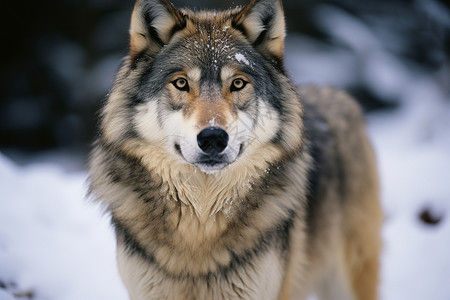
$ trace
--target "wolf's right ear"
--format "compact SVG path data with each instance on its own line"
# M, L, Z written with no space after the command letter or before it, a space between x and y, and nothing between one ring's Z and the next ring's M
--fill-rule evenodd
M243 9L236 15L232 21L233 27L241 31L253 45L257 49L268 59L277 61L281 69L282 67L285 32L285 19L281 0L251 0L249 4L243 7Z
M167 0L137 0L133 11L130 30L130 57L133 59L137 55L143 51L147 51L151 55L158 53L164 45L168 44L173 35L179 30L183 29L186 25L186 20L184 15L178 10Z
M232 22L233 26L234 27L242 32L253 45L256 48L260 50L263 55L270 59L275 58L282 60L283 54L285 31L285 23L283 9L283 5L280 0L251 0L249 4L245 6L234 18Z

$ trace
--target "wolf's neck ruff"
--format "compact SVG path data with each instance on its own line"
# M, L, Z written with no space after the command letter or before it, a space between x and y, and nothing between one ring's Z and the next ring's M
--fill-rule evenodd
M148 171L161 177L163 184L167 187L168 200L179 201L191 208L193 213L201 220L212 217L219 212L227 214L232 208L233 202L237 199L243 199L252 188L253 184L258 183L264 177L271 164L281 158L281 150L275 146L266 147L246 156L245 160L229 166L217 174L207 174L202 172L195 167L180 161L161 146L135 139L129 139L123 145L123 150L141 161Z
M248 192L266 176L265 172L273 164L298 152L302 145L302 107L294 87L287 77L280 76L274 91L268 95L258 95L256 87L262 92L274 85L269 79L281 70L284 35L284 19L279 1L269 1L255 2L243 9L237 9L226 12L206 12L194 13L187 10L178 11L165 1L155 2L140 0L136 4L132 19L131 33L131 51L118 75L117 81L126 89L113 88L108 103L103 111L103 136L107 142L113 144L143 163L149 172L161 178L169 200L178 201L188 206L194 215L201 219L208 218L218 213L232 213L236 199L244 199ZM235 146L231 152L238 153L241 146L245 146L239 158L227 162L227 166L213 174L205 174L195 164L195 155L189 155L182 145L191 138L184 135L197 135L202 127L210 124L214 119L214 125L227 129L232 141L255 139ZM193 94L197 88L198 94L183 101L179 111L166 111L165 99L174 99L187 92L176 91L170 95L166 93L157 96L151 91L133 93L133 84L145 82L140 74L153 71L156 84L168 79L157 77L171 68L158 64L158 58L167 59L169 64L179 61L173 68L188 69L182 75L186 90ZM243 74L247 70L255 76L249 87L236 96L231 92L224 93L222 85L236 73ZM167 54L176 49L177 44L184 51L189 51L188 46L200 58L196 64L197 57L187 58ZM134 112L130 112L130 98L140 99L134 108ZM173 132L174 124L184 118L190 118ZM133 61L144 54L148 63ZM264 56L264 65L253 63ZM184 156L184 160L178 157L172 146ZM279 122L282 117L286 123L281 130ZM187 149L197 148L195 140ZM191 134L192 128L199 129L195 134ZM172 141L182 135L181 141ZM161 88L151 86L152 91ZM237 63L237 67L228 63ZM133 125L131 129L127 121ZM199 81L196 87L194 81Z

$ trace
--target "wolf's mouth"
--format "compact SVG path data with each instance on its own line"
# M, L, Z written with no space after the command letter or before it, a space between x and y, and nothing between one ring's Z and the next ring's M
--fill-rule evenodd
M175 142L174 148L175 146L176 153L180 155L180 156L184 158L184 157L181 150L180 144L176 143Z
M231 161L230 158L230 154L226 154L227 151L223 151L222 153L211 153L213 154L198 153L194 159L188 159L183 153L181 145L177 143L175 143L174 147L177 154L184 160L188 163L193 165L197 167L202 171L209 174L214 173L221 170L227 166L235 162L240 156L243 153L244 145L243 143L239 145L239 149L237 154L231 156Z
M226 167L229 163L225 161L222 161L220 162L216 160L209 160L205 161L200 161L193 164L203 172L209 174L215 173L221 170Z
M227 158L225 155L221 154L217 154L213 155L201 155L197 161L196 160L196 164L199 164L211 166L227 163L229 163Z
M229 163L223 160L212 159L208 159L206 160L200 160L195 163L196 164L206 165L209 166L213 166L221 164L225 164Z
M209 174L211 174L217 172L221 170L230 164L231 163L226 160L209 159L205 160L200 160L193 164L197 167L203 172Z

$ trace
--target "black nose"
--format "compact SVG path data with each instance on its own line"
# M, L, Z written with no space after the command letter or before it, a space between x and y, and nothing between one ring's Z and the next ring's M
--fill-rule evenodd
M217 154L222 152L226 148L228 143L229 137L226 131L220 128L216 127L209 127L204 129L198 134L197 139L198 144L201 150L208 154Z

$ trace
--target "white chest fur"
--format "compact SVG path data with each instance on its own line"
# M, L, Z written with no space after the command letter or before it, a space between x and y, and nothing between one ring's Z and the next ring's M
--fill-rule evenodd
M252 261L234 265L233 269L227 269L217 273L193 278L171 275L137 255L130 256L119 244L118 251L118 260L119 272L132 300L155 299L218 299L276 299L280 292L283 273L283 268L281 260L275 250L270 249L254 257Z

